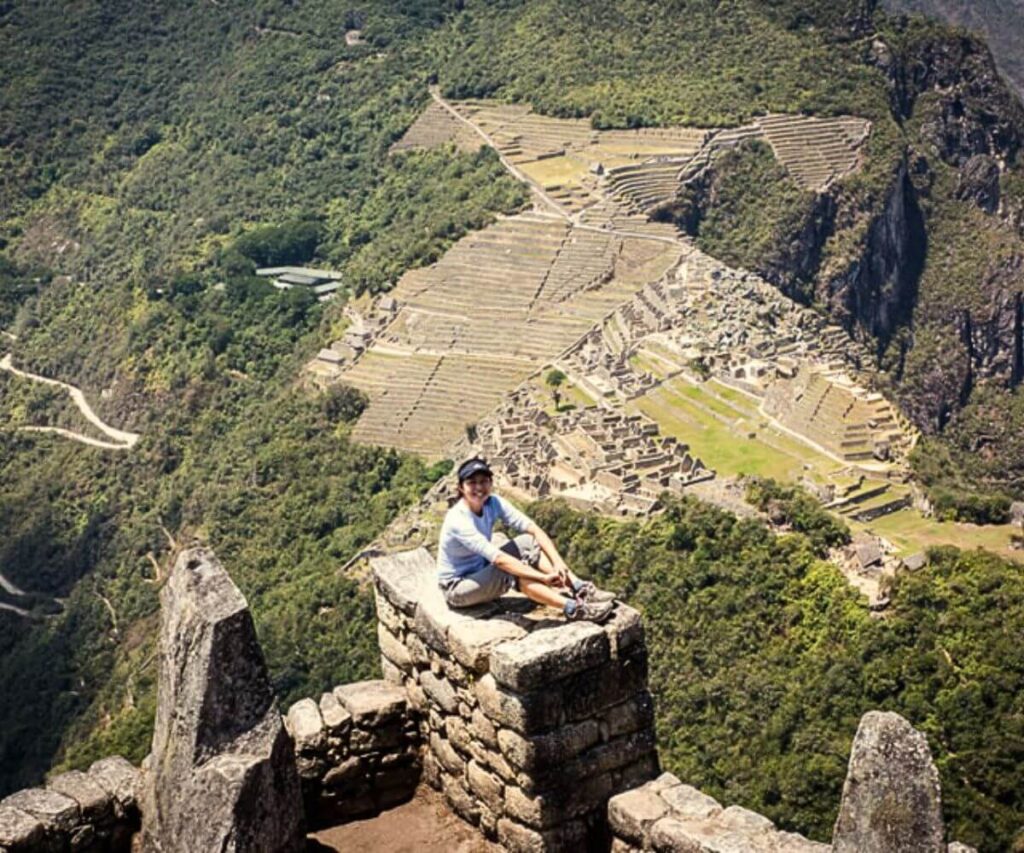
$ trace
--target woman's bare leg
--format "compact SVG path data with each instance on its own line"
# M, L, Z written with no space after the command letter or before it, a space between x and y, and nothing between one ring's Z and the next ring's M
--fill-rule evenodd
M530 580L519 577L519 590L532 601L562 610L569 599L558 592L553 588L540 581Z
M544 552L541 552L539 559L539 567L542 571L549 572L553 569L553 564ZM566 590L571 593L573 586L579 583L580 579L570 570L568 572L571 586Z

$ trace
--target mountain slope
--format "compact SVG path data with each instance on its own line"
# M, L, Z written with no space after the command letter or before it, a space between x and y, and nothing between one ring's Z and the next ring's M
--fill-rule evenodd
M978 43L936 26L898 27L867 4L716 2L375 2L347 10L328 3L165 3L156 11L128 1L57 3L0 3L0 207L0 313L20 366L80 386L105 422L143 435L133 452L115 457L52 438L0 435L0 571L33 597L31 621L0 609L0 789L29 783L53 764L79 765L109 749L144 755L153 700L153 626L159 575L176 547L195 538L211 543L251 601L277 688L285 699L374 671L368 595L337 570L445 470L348 441L360 398L342 390L322 395L295 382L301 363L345 325L340 306L274 290L252 278L254 265L279 240L293 261L337 266L357 290L384 291L405 269L430 262L463 234L526 205L527 196L490 153L427 152L389 159L387 150L423 108L434 81L448 95L528 99L548 114L590 114L602 125L737 125L768 110L858 115L873 122L860 172L818 199L787 191L785 175L775 175L782 227L743 263L761 266L778 286L814 302L874 342L909 410L944 440L972 485L1019 487L1024 454L1018 444L1012 310L1024 193L1016 162L1021 123ZM818 796L835 780L831 775L779 818L816 829ZM748 568L763 559L734 539L702 544ZM745 197L735 210L755 210L764 187L721 181ZM643 531L628 528L620 560L641 560ZM725 755L714 771L723 785L742 763ZM785 760L799 765L804 744L781 739ZM765 223L737 219L732 245ZM979 472L964 462L979 444L990 454ZM700 531L736 523L718 515L695 520ZM807 566L783 539L773 554ZM741 157L724 178L757 174ZM856 616L839 632L846 643L863 627ZM685 715L686 696L674 695L665 712ZM1010 834L1011 815L990 838L992 848ZM351 28L360 28L366 44L345 44ZM788 260L806 253L815 260L799 270ZM918 724L931 713L923 703L911 715ZM1008 411L994 428L986 412ZM586 564L601 572L604 551ZM1002 203L990 210L995 185Z

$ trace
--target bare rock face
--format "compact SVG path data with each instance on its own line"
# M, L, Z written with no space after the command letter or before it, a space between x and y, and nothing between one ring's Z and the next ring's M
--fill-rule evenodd
M898 714L887 712L869 712L862 717L853 745L839 813L833 834L833 850L837 853L895 853L912 850L916 853L945 853L939 778L926 739Z
M161 595L161 623L158 704L151 761L145 783L143 807L143 850L164 853L192 850L287 852L303 850L304 840L301 798L292 742L282 723L246 601L212 553L199 548L181 554Z

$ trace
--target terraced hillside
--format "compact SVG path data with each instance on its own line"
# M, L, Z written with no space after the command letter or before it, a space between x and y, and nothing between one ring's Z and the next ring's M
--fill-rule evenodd
M506 393L571 345L650 280L660 277L682 254L683 245L628 237L575 227L556 215L534 212L503 219L491 227L463 238L434 266L408 272L393 291L398 313L362 356L336 376L368 393L371 402L353 432L356 440L416 451L434 459L471 424L492 410Z

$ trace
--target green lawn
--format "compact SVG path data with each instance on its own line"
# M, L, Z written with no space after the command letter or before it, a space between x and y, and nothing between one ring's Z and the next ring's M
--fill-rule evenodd
M851 527L856 530L867 530L887 539L897 546L902 556L940 545L953 545L966 550L981 547L1018 562L1024 562L1024 552L1010 549L1010 536L1015 531L1011 525L983 526L953 522L941 522L923 517L914 509L909 508L887 515L865 524L851 522Z
M795 482L805 473L822 482L829 473L841 468L840 464L781 431L761 426L762 420L752 399L713 380L699 386L680 378L670 381L628 405L631 409L643 412L657 421L663 431L689 444L694 452L707 465L724 476L755 475L774 478L782 482ZM805 464L812 466L808 471L803 468Z

